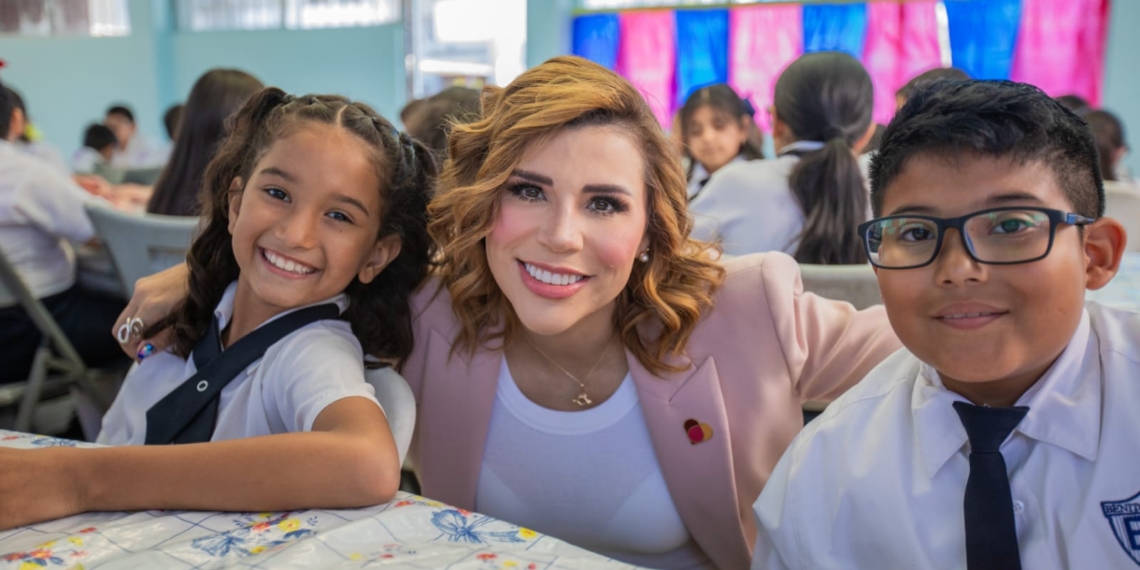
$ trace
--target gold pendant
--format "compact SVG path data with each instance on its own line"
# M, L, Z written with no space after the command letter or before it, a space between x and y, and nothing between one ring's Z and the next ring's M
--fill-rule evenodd
M588 396L585 391L584 391L571 401L580 407L583 407L592 404L592 400Z

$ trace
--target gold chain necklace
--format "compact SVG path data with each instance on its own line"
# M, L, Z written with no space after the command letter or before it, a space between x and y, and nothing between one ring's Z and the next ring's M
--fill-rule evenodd
M586 383L598 366L615 339L617 335L613 337L603 350L597 361L582 380L580 380L534 344L524 335L520 335L525 342L572 380L579 385L581 391L578 396L572 399L572 402L580 407L584 407L592 404L593 402L589 397L586 390Z

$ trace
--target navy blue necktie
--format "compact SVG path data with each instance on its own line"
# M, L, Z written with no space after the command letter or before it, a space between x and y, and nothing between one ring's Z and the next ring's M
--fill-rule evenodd
M967 570L1021 570L1020 556L1009 481L1005 462L999 447L1029 411L1028 407L989 408L976 406L962 402L954 402L953 406L966 430L970 443L970 471L966 487L964 503Z
M335 319L339 316L338 306L330 303L304 308L264 324L223 351L216 316L207 331L195 346L192 355L197 372L147 411L146 444L195 443L210 441L217 421L221 391L240 373L253 362L261 358L270 346L294 331L312 322Z

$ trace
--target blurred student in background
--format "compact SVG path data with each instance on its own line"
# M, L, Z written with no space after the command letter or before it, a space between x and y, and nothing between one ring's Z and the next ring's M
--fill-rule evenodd
M782 73L776 84L772 118L776 158L731 164L715 175L690 205L696 224L693 234L699 239L720 240L725 254L736 255L769 251L784 251L803 264L865 264L866 257L857 235L857 226L869 217L868 197L857 155L875 133L872 121L873 89L869 75L860 62L849 55L837 52L818 52L801 56Z
M113 166L124 169L135 169L154 168L162 165L167 161L168 149L138 132L134 114L131 109L123 105L115 105L108 109L105 116L104 124L114 132L119 143L112 161Z
M935 68L920 74L912 79L896 92L896 109L901 109L908 99L917 91L933 83L944 80L951 81L962 81L969 80L970 76L964 71L960 69L952 67L945 68Z
M6 138L14 143L18 149L44 160L56 167L66 172L68 167L60 154L54 147L38 139L35 135L36 130L32 124L24 99L18 92L10 88L5 88L13 106Z
M199 197L203 173L225 135L227 119L239 109L251 95L264 87L257 78L243 71L232 69L213 69L201 76L193 86L183 109L170 158L154 186L154 191L145 211L151 213L176 216L197 216L200 209Z
M105 167L109 165L114 153L117 143L114 133L107 126L100 124L90 124L85 131L83 143L84 146L75 153L72 158L71 168L76 173L97 173L101 167Z
M723 167L733 163L763 158L761 144L752 133L756 130L753 120L754 108L726 84L715 84L698 89L690 95L678 113L675 130L679 130L682 151L691 159L687 167L688 185L687 191L690 201L699 194L712 175Z
M32 294L42 302L87 364L98 367L130 364L108 333L126 302L89 291L76 283L74 255L68 242L83 243L94 241L94 230L84 210L85 205L105 203L80 188L64 171L19 150L13 137L0 141L0 250ZM17 300L6 294L0 294L0 364L0 384L25 380L42 337L37 327ZM8 90L0 88L0 133L10 133L13 102Z
M439 160L446 158L448 150L447 145L448 136L452 127L456 124L464 124L479 119L481 107L480 94L477 90L460 86L452 86L428 98L415 101L407 106L407 113L402 113L402 120L409 135L431 149Z

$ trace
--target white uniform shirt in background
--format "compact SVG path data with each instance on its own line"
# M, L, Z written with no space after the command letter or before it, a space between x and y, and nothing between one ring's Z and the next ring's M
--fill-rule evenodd
M252 363L226 386L220 394L218 417L212 441L226 440L282 433L310 431L317 416L329 405L343 398L359 396L375 402L374 390L365 380L362 349L348 322L341 320L322 320L301 327L268 348L262 358ZM104 417L97 443L113 445L144 444L146 432L146 412L196 372L193 358L183 359L167 350L146 358L126 379L114 403ZM236 282L228 287L215 312L222 330L232 316ZM347 297L343 294L309 306L333 302L343 311L348 307ZM269 322L306 307L299 307L275 316Z
M966 569L963 502L969 470L969 440L951 404L965 399L943 386L937 372L904 349L891 356L805 428L782 458L754 507L759 527L753 569L845 569L910 570L918 568ZM1140 315L1089 303L1078 330L1054 365L1016 402L1031 409L1001 448L1008 469L1022 568L1034 570L1135 569L1140 565L1140 386Z
M699 162L692 163L693 170L690 174L687 189L688 198L691 200L700 193L711 177L703 165ZM747 162L743 155L739 154L721 169L738 163Z
M689 206L695 222L693 237L707 241L721 239L724 253L732 256L769 251L781 251L793 256L798 246L798 239L804 223L803 213L788 183L788 177L799 158L789 153L776 158L747 161L727 165L715 173Z
M156 142L140 133L136 133L130 140L125 148L117 149L114 153L111 160L111 166L124 169L137 169L161 167L167 162L171 150L169 146Z
M632 564L669 570L713 568L707 558L689 535L666 486L639 403L633 379L628 374L616 392L598 407L576 412L549 410L530 401L516 386L505 359L502 364L475 497L475 510Z
M69 169L67 164L57 149L51 145L41 141L35 142L23 142L17 143L18 148L31 155L39 158L47 162L65 173L69 173Z
M86 203L106 204L106 202L89 194L70 179L69 175L41 159L25 153L10 142L0 140L0 249L34 295L42 298L65 291L75 283L74 251L65 241L84 243L94 238L94 229L84 210ZM0 307L15 304L15 299L0 293Z

